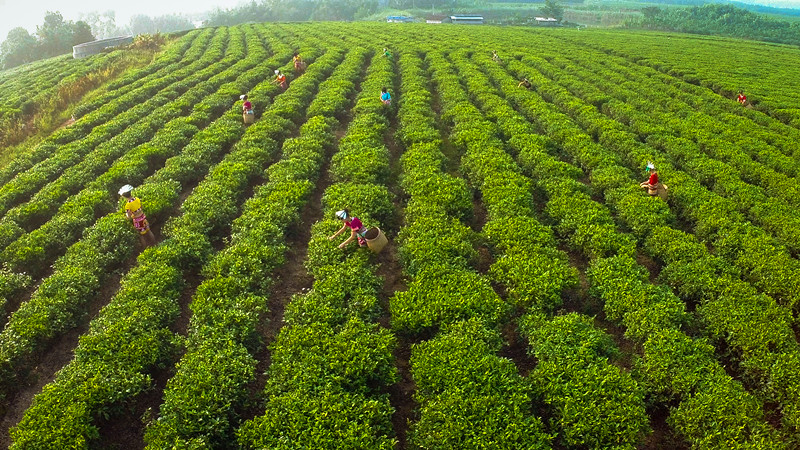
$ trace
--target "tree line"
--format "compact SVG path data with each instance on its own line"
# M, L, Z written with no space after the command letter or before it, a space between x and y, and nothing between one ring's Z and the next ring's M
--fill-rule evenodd
M182 14L171 14L153 17L141 14L131 17L128 24L117 24L115 12L110 10L103 12L95 11L82 15L81 19L85 21L90 25L95 36L100 39L119 36L162 33L166 33L191 29L195 27L190 17Z
M479 7L488 5L488 0L298 0L291 2L276 0L254 0L249 3L228 9L218 9L210 13L203 25L210 26L229 26L249 22L296 21L359 20L379 12L383 9L388 8L405 10L410 9L425 9L440 11L462 7Z
M45 15L43 24L37 27L36 32L32 34L22 27L12 29L0 46L0 69L9 69L30 62L71 52L74 45L92 41L98 38L105 38L117 36L163 33L193 29L194 25L188 17L174 14L155 17L140 15L133 16L127 25L117 26L114 11L107 11L102 13L94 12L84 15L81 20L73 21L65 20L60 12L48 11Z
M630 21L626 25L633 28L642 28L698 34L724 36L794 45L800 45L800 23L773 19L730 5L710 4L686 8L676 8L662 9L654 6L642 8L643 18Z
M91 28L85 21L72 22L64 19L61 13L48 11L45 15L43 24L37 27L36 32L32 35L26 29L19 27L10 30L5 41L0 46L0 66L5 69L15 67L33 61L71 52L73 45L94 40Z

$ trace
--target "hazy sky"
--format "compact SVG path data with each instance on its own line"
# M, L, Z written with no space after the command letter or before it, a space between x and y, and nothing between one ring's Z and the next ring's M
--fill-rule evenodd
M111 0L104 1L100 0L0 0L0 42L5 39L9 30L19 26L28 29L31 33L35 32L36 26L42 23L46 11L60 11L65 19L75 21L79 19L81 14L93 11L103 11L112 10L116 12L116 25L123 25L127 24L131 16L138 14L153 16L175 13L197 13L211 10L216 7L229 8L238 5L242 0Z
M36 26L42 23L46 11L60 11L66 20L80 20L81 14L97 11L101 12L111 10L116 12L116 25L126 25L133 14L143 14L154 16L175 13L197 13L211 10L216 7L230 8L246 0L106 0L75 0L69 1L59 0L0 0L0 43L5 39L9 30L18 26L28 29L31 33L35 32ZM800 0L740 0L748 3L752 3L786 7L800 8Z
M752 4L763 5L775 7L786 8L800 9L800 0L735 0L740 2Z

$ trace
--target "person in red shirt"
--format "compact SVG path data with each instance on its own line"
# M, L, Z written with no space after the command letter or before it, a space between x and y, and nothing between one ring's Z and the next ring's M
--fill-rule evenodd
M744 92L740 90L738 93L737 100L737 101L743 105L745 105L747 101L747 97L742 93Z
M245 94L240 96L240 98L243 102L242 109L243 107L243 119L245 124L252 124L254 121L254 112L252 107L252 103L248 100L248 96Z
M288 86L286 76L278 69L277 68L274 72L276 76L274 81L273 79L273 83L276 83L280 85L282 89L286 90Z
M240 96L240 98L243 102L243 113L252 113L252 103L248 100L248 96L245 94Z
M640 187L647 189L650 196L654 196L658 195L658 187L659 181L658 174L654 165L652 162L648 162L647 169L649 173L649 177L647 181L640 183Z
M351 234L349 238L338 246L339 249L342 249L355 239L357 239L361 247L365 247L367 244L364 235L368 229L363 225L359 218L351 216L348 209L337 211L336 216L338 219L343 221L343 227L327 239L332 240L349 228L351 229Z

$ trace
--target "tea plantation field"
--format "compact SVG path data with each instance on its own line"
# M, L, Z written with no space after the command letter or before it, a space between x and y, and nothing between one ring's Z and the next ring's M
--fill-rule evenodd
M662 33L355 23L318 24L259 24L195 30L173 40L150 64L121 72L71 108L75 119L0 168L0 445L16 449L663 449L800 449L800 238L800 50L784 46ZM0 104L17 115L26 85L44 93L60 77L113 65L117 52L78 61L60 58L0 73ZM381 254L327 238L342 226L334 212L345 208L390 238ZM116 192L131 183L153 227L158 245L143 248ZM639 188L651 161L669 190L666 201ZM243 124L241 93L254 105L255 123ZM292 70L295 51L308 63L303 74ZM288 75L288 89L273 82L275 68ZM747 107L734 100L739 89L749 96ZM381 103L382 87L392 95L391 106Z

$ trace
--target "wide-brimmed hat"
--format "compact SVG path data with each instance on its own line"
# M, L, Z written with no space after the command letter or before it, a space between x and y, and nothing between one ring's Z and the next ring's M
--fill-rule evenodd
M336 217L341 220L346 220L348 217L348 215L346 211L345 210L341 210L336 212Z
M123 186L118 190L119 195L123 195L123 194L131 192L134 188L132 185L128 184L127 184Z

